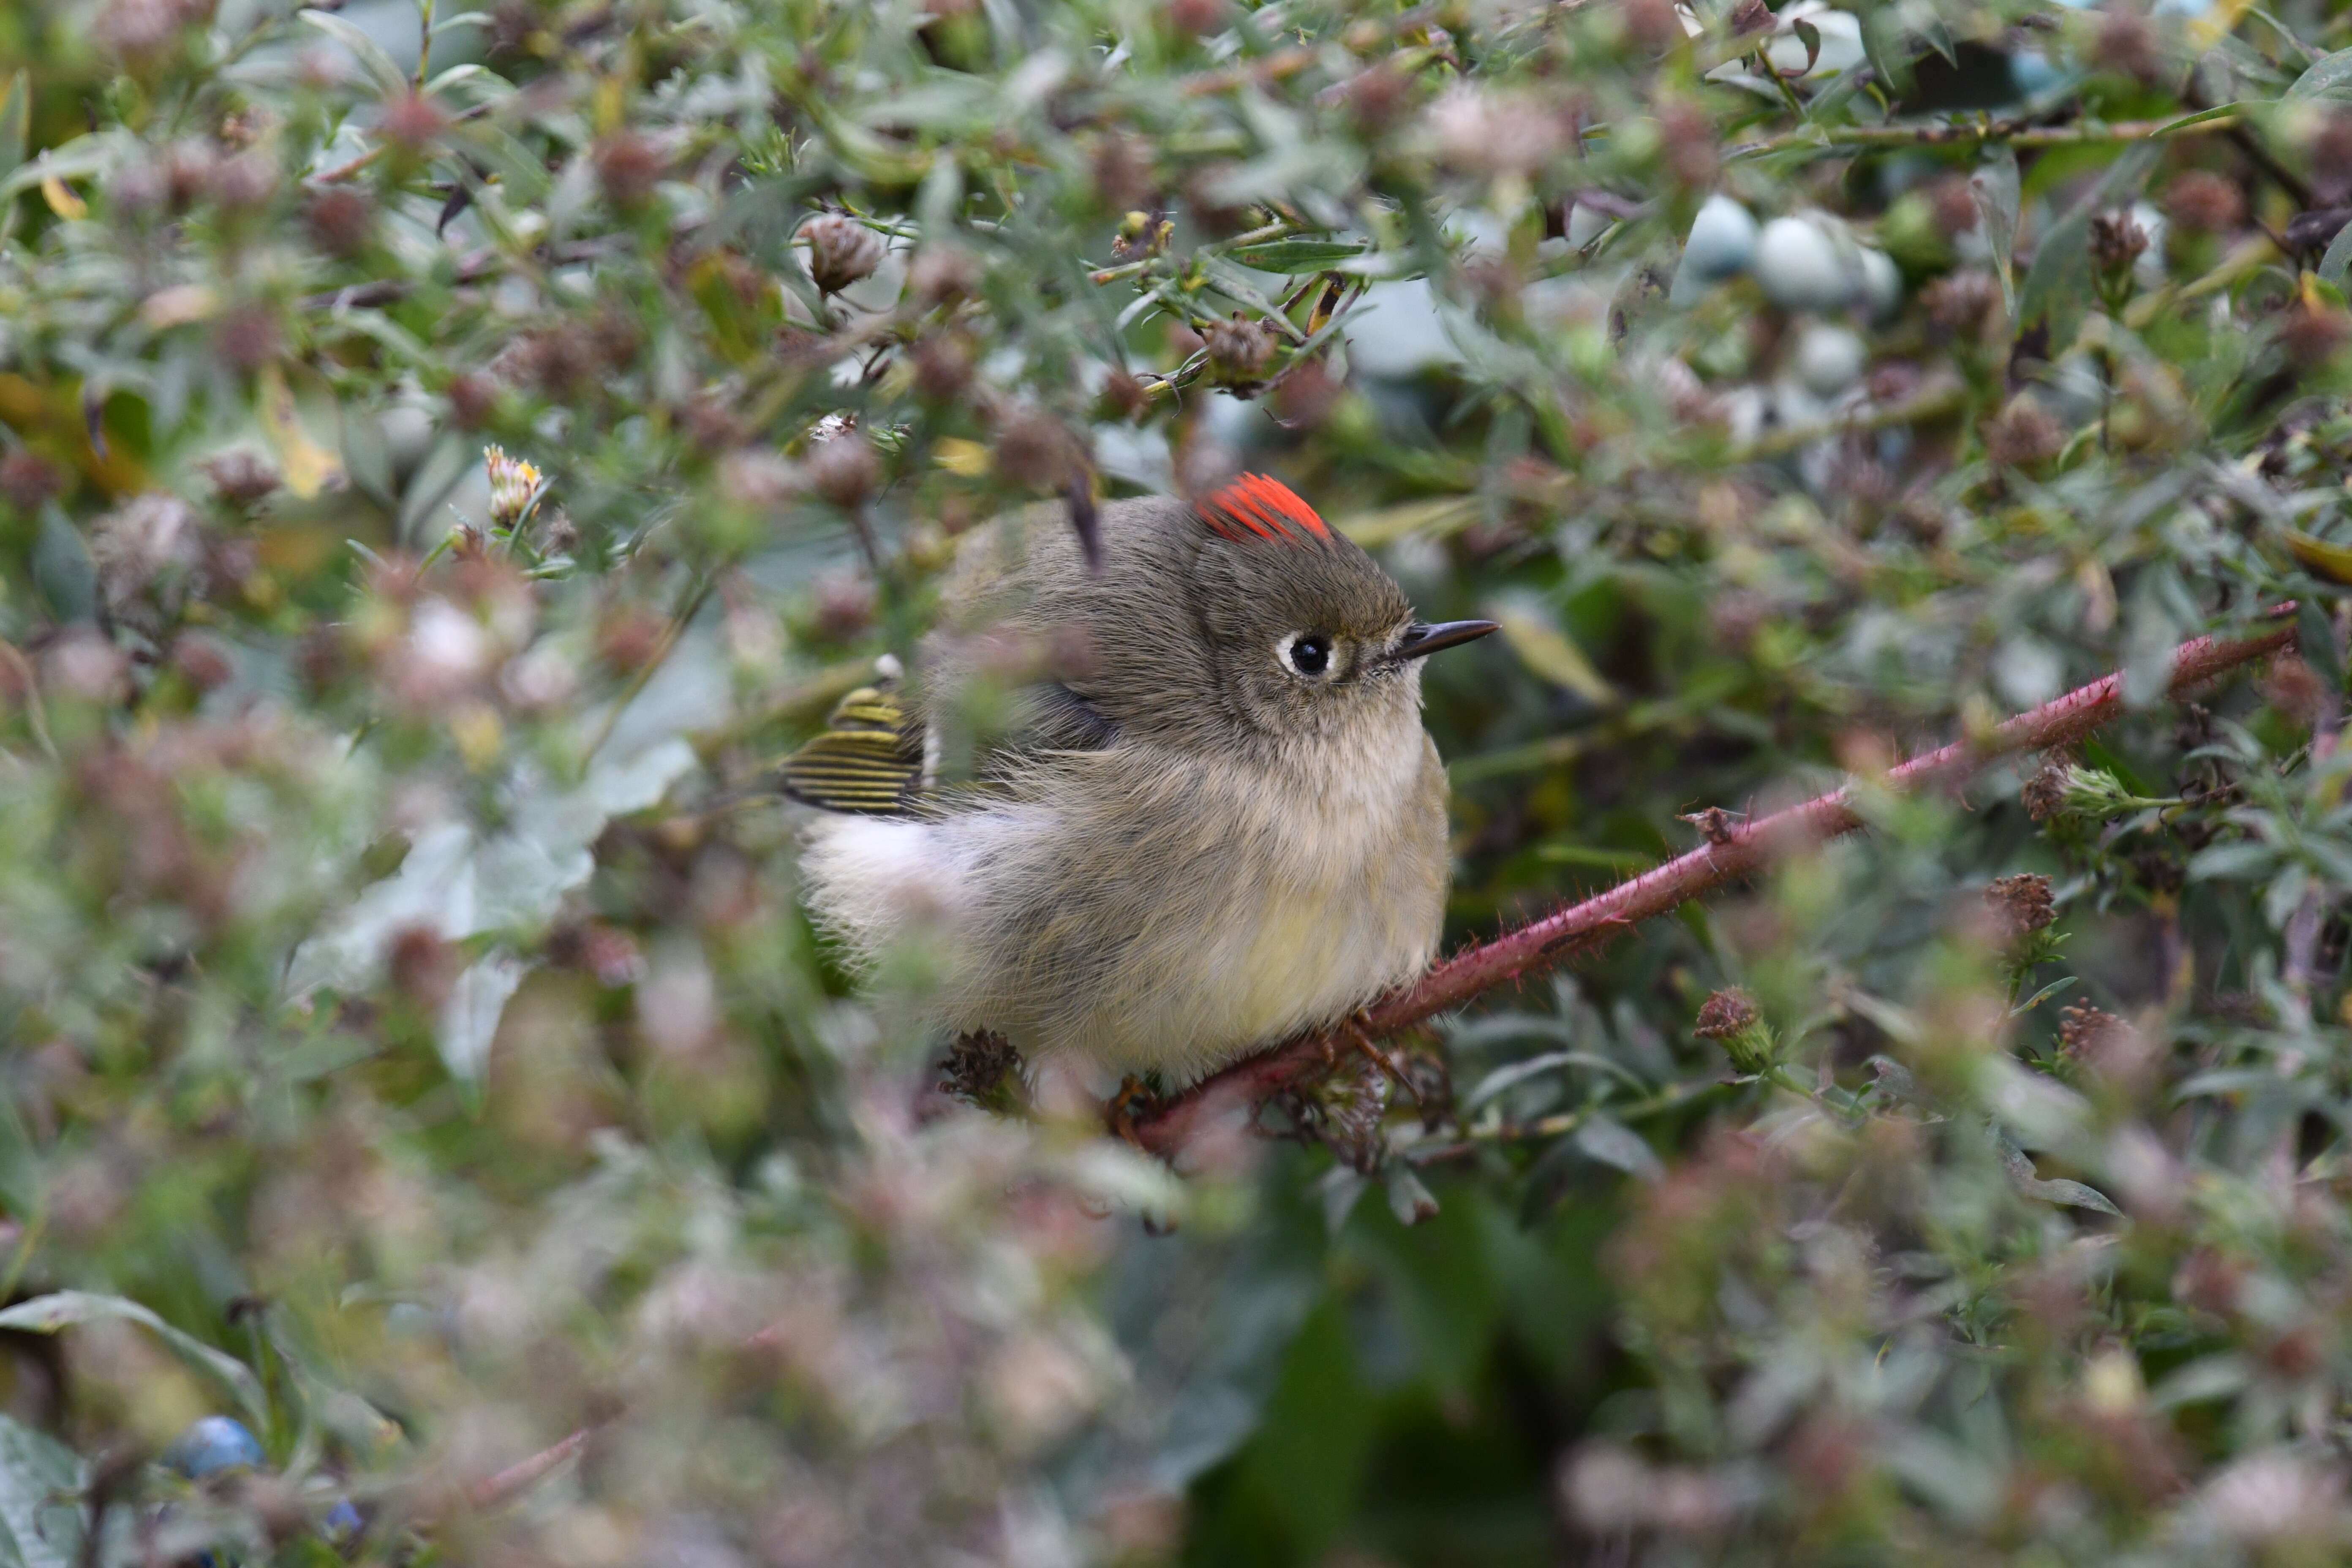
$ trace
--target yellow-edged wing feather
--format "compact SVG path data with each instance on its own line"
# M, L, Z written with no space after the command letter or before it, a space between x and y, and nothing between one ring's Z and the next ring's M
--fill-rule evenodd
M823 731L782 763L780 781L785 794L806 804L835 811L889 816L908 813L923 783L922 729L892 689L871 686L851 692L833 710Z

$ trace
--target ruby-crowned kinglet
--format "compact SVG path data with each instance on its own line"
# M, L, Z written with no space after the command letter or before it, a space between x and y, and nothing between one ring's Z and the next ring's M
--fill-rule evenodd
M1066 527L1042 515L1004 520L966 537L948 586L945 626L925 644L911 698L887 685L854 693L782 770L785 792L824 811L810 824L802 869L812 912L864 964L908 938L941 945L938 1020L958 1031L996 1030L1029 1057L1071 1051L1119 1069L1183 1081L1306 1028L1330 1025L1423 970L1434 954L1449 875L1445 773L1421 721L1421 657L1494 631L1492 622L1420 623L1398 584L1281 483L1249 475L1202 500L1134 499L1101 509L1097 570ZM940 763L960 689L1016 646L1060 650L1045 675L1023 688L1015 723L978 743L968 782L943 781Z

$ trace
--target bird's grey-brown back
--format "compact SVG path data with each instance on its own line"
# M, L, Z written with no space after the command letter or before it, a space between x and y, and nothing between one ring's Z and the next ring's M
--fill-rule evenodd
M919 908L953 953L939 1015L950 1027L999 1029L1029 1055L1071 1050L1117 1068L1189 1078L1299 1029L1328 1023L1420 972L1434 953L1447 878L1444 771L1419 721L1419 663L1398 655L1412 619L1404 595L1360 549L1315 522L1289 536L1221 533L1183 500L1115 502L1100 510L1101 571L1092 571L1056 508L1004 519L964 541L939 633L921 658L935 715L1011 641L1045 650L1053 668L1032 688L1031 732L998 788L922 821L845 829L812 846L813 901L833 927L868 950L898 929L891 907ZM896 878L896 906L873 889Z

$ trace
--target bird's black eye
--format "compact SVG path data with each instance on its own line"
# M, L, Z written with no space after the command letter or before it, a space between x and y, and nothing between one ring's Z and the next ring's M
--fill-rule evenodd
M1330 658L1330 647L1328 639L1318 634L1306 634L1297 637L1289 644L1288 658L1293 668L1301 674L1311 677L1320 676L1328 669Z

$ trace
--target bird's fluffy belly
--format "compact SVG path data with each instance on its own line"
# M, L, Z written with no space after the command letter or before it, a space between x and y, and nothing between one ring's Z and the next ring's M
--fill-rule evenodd
M896 939L927 927L945 942L953 962L940 1014L954 1028L997 1028L1030 1055L1070 1050L1117 1068L1190 1079L1254 1047L1335 1019L1426 967L1437 942L1445 876L1443 773L1418 726L1373 767L1344 773L1346 791L1300 794L1195 768L1181 760L1097 754L1085 765L1126 775L1091 778L1042 800L919 822L835 817L817 826L803 861L817 914L869 960Z

